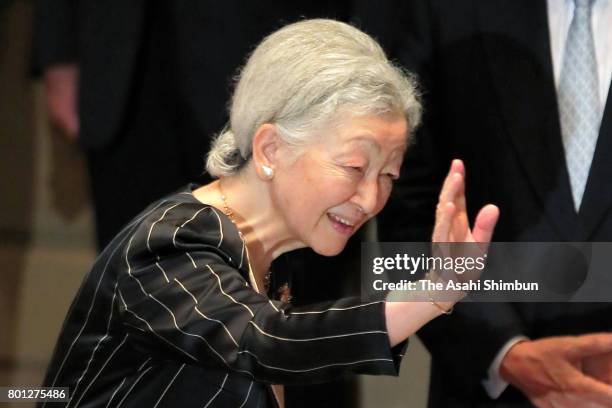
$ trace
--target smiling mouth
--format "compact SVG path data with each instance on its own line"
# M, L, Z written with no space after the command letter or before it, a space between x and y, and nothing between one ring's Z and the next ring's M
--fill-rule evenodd
M337 215L330 213L326 213L331 222L334 229L343 234L350 235L354 230L356 224L348 220Z

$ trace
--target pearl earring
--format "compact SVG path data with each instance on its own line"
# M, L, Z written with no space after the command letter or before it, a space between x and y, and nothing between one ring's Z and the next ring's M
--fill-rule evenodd
M261 166L263 172L267 178L272 178L274 175L274 171L271 167L264 165Z

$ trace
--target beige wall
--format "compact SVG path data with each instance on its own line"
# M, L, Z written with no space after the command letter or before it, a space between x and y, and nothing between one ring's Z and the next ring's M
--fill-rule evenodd
M40 383L59 330L71 298L94 257L91 211L87 196L83 157L76 147L51 132L47 124L41 84L33 82L29 75L30 28L32 17L31 1L14 1L3 11L0 30L0 184L0 291L0 385L35 385ZM15 406L24 407L28 405L21 403Z

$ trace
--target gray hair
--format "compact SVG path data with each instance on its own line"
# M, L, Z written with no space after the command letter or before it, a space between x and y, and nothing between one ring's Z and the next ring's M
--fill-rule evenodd
M380 45L371 37L358 29L342 22L324 19L312 19L290 24L266 37L253 52L239 75L230 110L230 122L215 139L207 158L206 169L214 177L234 175L250 159L254 134L259 127L266 123L275 124L283 141L292 146L303 146L311 139L314 132L327 126L342 113L346 112L353 116L373 114L380 116L388 114L405 115L411 132L417 127L421 118L421 108L415 79L388 60Z

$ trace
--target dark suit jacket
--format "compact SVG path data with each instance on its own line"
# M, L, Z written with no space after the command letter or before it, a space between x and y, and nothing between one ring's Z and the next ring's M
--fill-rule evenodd
M405 343L390 349L385 320L385 302L380 300L364 301L357 297L299 307L263 296L252 289L249 277L249 262L244 242L232 221L220 211L195 199L191 193L193 186L188 187L153 204L126 226L100 255L76 296L65 322L44 385L70 387L71 406L192 407L261 407L273 405L273 399L268 396L266 384L310 384L328 381L348 373L397 375Z
M468 210L471 220L483 205L494 202L501 208L501 216L493 239L498 241L607 241L612 239L612 109L609 96L580 213L574 211L563 151L549 43L546 0L412 0L402 11L396 37L389 42L391 53L410 69L417 71L423 84L425 108L424 124L403 166L403 176L380 220L380 240L395 241L426 240L430 238L437 195L452 158L462 158L466 164ZM540 304L509 304L459 305L452 316L440 318L426 326L420 336L432 354L430 405L434 407L481 406L504 406L490 402L481 384L494 357L506 341L518 333L531 338L608 330L612 327L612 310L604 304ZM500 398L499 403L525 400L511 387Z
M34 48L34 66L37 71L55 63L76 62L80 65L79 111L81 119L81 143L85 148L98 149L108 145L118 134L134 89L134 78L139 72L139 57L143 50L147 25L147 4L156 0L109 0L102 2L94 0L38 0ZM176 60L176 86L181 98L186 101L184 118L194 118L200 131L196 136L209 135L218 131L226 121L226 104L231 94L229 85L232 76L253 47L266 35L286 24L304 17L328 17L346 21L351 13L351 1L336 2L329 0L291 2L271 0L253 2L177 0L169 3L167 18L174 30L175 53L167 57Z

